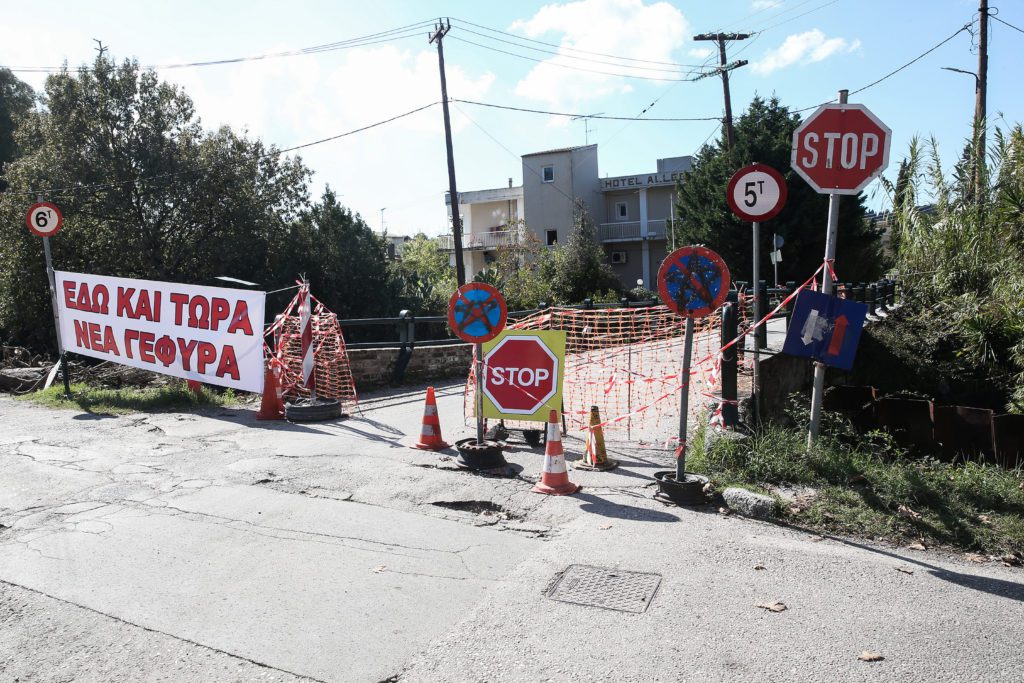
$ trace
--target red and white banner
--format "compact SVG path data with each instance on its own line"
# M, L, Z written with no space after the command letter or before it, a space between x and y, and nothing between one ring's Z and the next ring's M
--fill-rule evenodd
M265 293L250 291L55 271L62 342L67 351L173 376L257 393L262 392L264 379L263 332Z

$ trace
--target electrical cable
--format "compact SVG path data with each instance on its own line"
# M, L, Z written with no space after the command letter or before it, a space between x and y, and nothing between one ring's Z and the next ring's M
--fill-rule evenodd
M1012 24L1001 19L997 16L989 13L989 17L1019 32L1024 33L1024 29L1022 29Z
M295 50L233 58L170 64L145 65L141 68L157 70L212 66L292 56L299 56L372 45L410 37L420 36L422 28L430 26L432 22L426 21L359 37ZM28 67L24 66L0 66L14 72L47 73L59 73L67 69L66 65L61 67L47 66Z
M580 67L536 58L485 45L449 34L447 38L495 52L546 65L571 70L618 77L667 82L692 82L698 78L670 78L624 73L616 73ZM622 67L626 68L636 68L634 67Z
M450 101L485 107L537 114L566 117L584 117L592 119L636 121L667 122L712 121L720 121L722 117L688 117L642 118L621 116L599 115L559 112L526 108L509 106L455 98L449 98Z
M636 66L609 61L600 60L586 57L578 57L562 52L533 47L491 36L459 26L460 31L472 34L490 40L514 46L518 48L585 62L622 68L679 74L684 73L680 68L667 68L647 66ZM689 73L704 67L706 65L686 64L681 64L677 66L689 69Z
M876 80L866 85L854 90L849 91L849 95L853 95L864 91L884 81L905 69L952 40L954 38L961 33L970 29L973 22L969 22L955 32L916 57ZM791 113L799 113L817 108L821 106L835 101L835 98L815 105L795 110Z
M604 53L585 50L528 38L524 37L460 19L456 19L456 26L460 23L514 38L518 40L547 46L557 48L561 51L592 55L627 61L660 65L665 66L686 67L693 66L674 62L668 62L627 57Z

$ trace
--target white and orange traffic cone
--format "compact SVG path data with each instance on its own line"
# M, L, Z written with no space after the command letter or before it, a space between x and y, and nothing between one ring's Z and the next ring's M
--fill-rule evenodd
M424 450L439 450L451 447L442 438L434 390L432 386L427 389L420 439L412 447Z
M540 482L532 488L533 492L552 495L567 495L579 491L581 487L569 481L560 434L560 429L558 417L558 411L551 409L547 429L546 449L543 470Z
M275 366L266 370L265 385L260 408L256 416L256 420L281 420L285 418L285 410L283 402L282 393L277 378L278 368Z

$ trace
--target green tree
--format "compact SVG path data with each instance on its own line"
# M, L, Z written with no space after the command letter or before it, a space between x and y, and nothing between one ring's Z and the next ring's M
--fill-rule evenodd
M576 304L595 296L606 296L608 292L621 292L621 283L608 262L607 255L598 240L595 226L583 204L577 200L574 212L574 226L568 241L553 250L552 258L540 260L538 270L542 279L549 283L553 299L557 303Z
M21 119L28 115L31 110L35 100L34 93L31 87L16 77L10 70L0 68L0 193L7 189L4 166L16 158L18 151L15 141L14 132Z
M902 327L889 336L885 356L913 358L911 379L921 383L920 389L955 401L983 394L982 400L1003 403L1007 410L1024 413L1024 256L1024 134L1018 122L1007 133L997 128L985 164L980 161L974 140L967 141L961 157L949 173L944 168L936 140L912 140L905 160L900 165L896 181L881 180L892 204L892 236L904 301L896 319ZM926 211L918 203L921 196L934 199ZM974 172L983 169L976 182Z
M781 104L776 96L766 100L756 96L735 124L736 144L730 152L723 139L703 147L695 156L692 169L677 188L675 244L704 244L721 254L730 268L734 279L751 279L751 226L732 214L727 204L726 191L729 179L741 167L756 162L771 166L782 173L787 182L788 200L778 216L762 225L761 274L772 274L770 236L775 232L785 238L784 260L779 267L780 280L804 281L821 265L824 254L828 205L828 197L813 190L790 166L792 135L801 118ZM844 280L866 280L876 278L884 269L880 248L880 233L868 225L862 195L843 197L840 204L836 267L838 277Z
M401 306L417 313L441 314L446 311L448 302L457 287L457 282L454 268L450 263L449 254L440 248L437 239L428 237L420 232L411 240L404 244L400 260L395 263L392 270L395 286L400 294L399 299Z
M301 213L299 219L292 224L286 243L282 245L274 265L277 273L305 273L309 279L313 294L341 318L375 317L395 314L391 309L395 292L395 284L389 271L385 239L373 232L363 219L338 202L336 195L328 186L318 203Z
M552 252L544 248L537 237L525 228L523 221L508 224L507 229L518 236L513 243L498 249L492 266L476 276L475 281L486 282L495 286L505 297L509 310L523 310L535 308L542 302L549 302L553 299L550 283L540 275L544 263L552 258Z
M298 158L286 159L274 149L223 128L209 134L203 130L187 95L130 60L118 66L101 54L89 69L54 74L47 79L41 101L46 109L25 118L15 134L22 156L7 166L8 191L0 195L0 331L16 342L53 345L51 325L39 325L47 316L48 299L44 287L25 284L45 282L39 240L30 236L21 219L26 206L39 192L59 204L66 219L63 230L52 242L56 267L90 273L194 283L219 275L235 276L267 285L279 285L295 274L276 272L272 265L281 251L291 248L288 228L308 201L307 185L310 173Z

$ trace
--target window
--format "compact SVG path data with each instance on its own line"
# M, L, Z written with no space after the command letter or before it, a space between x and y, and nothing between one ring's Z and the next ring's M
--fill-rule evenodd
M616 217L620 220L624 220L628 219L628 207L626 202L617 202L615 205L615 213Z
M546 183L554 182L554 170L552 165L542 167L542 181Z
M546 246L552 246L557 244L557 230L552 229L548 229L546 232Z

